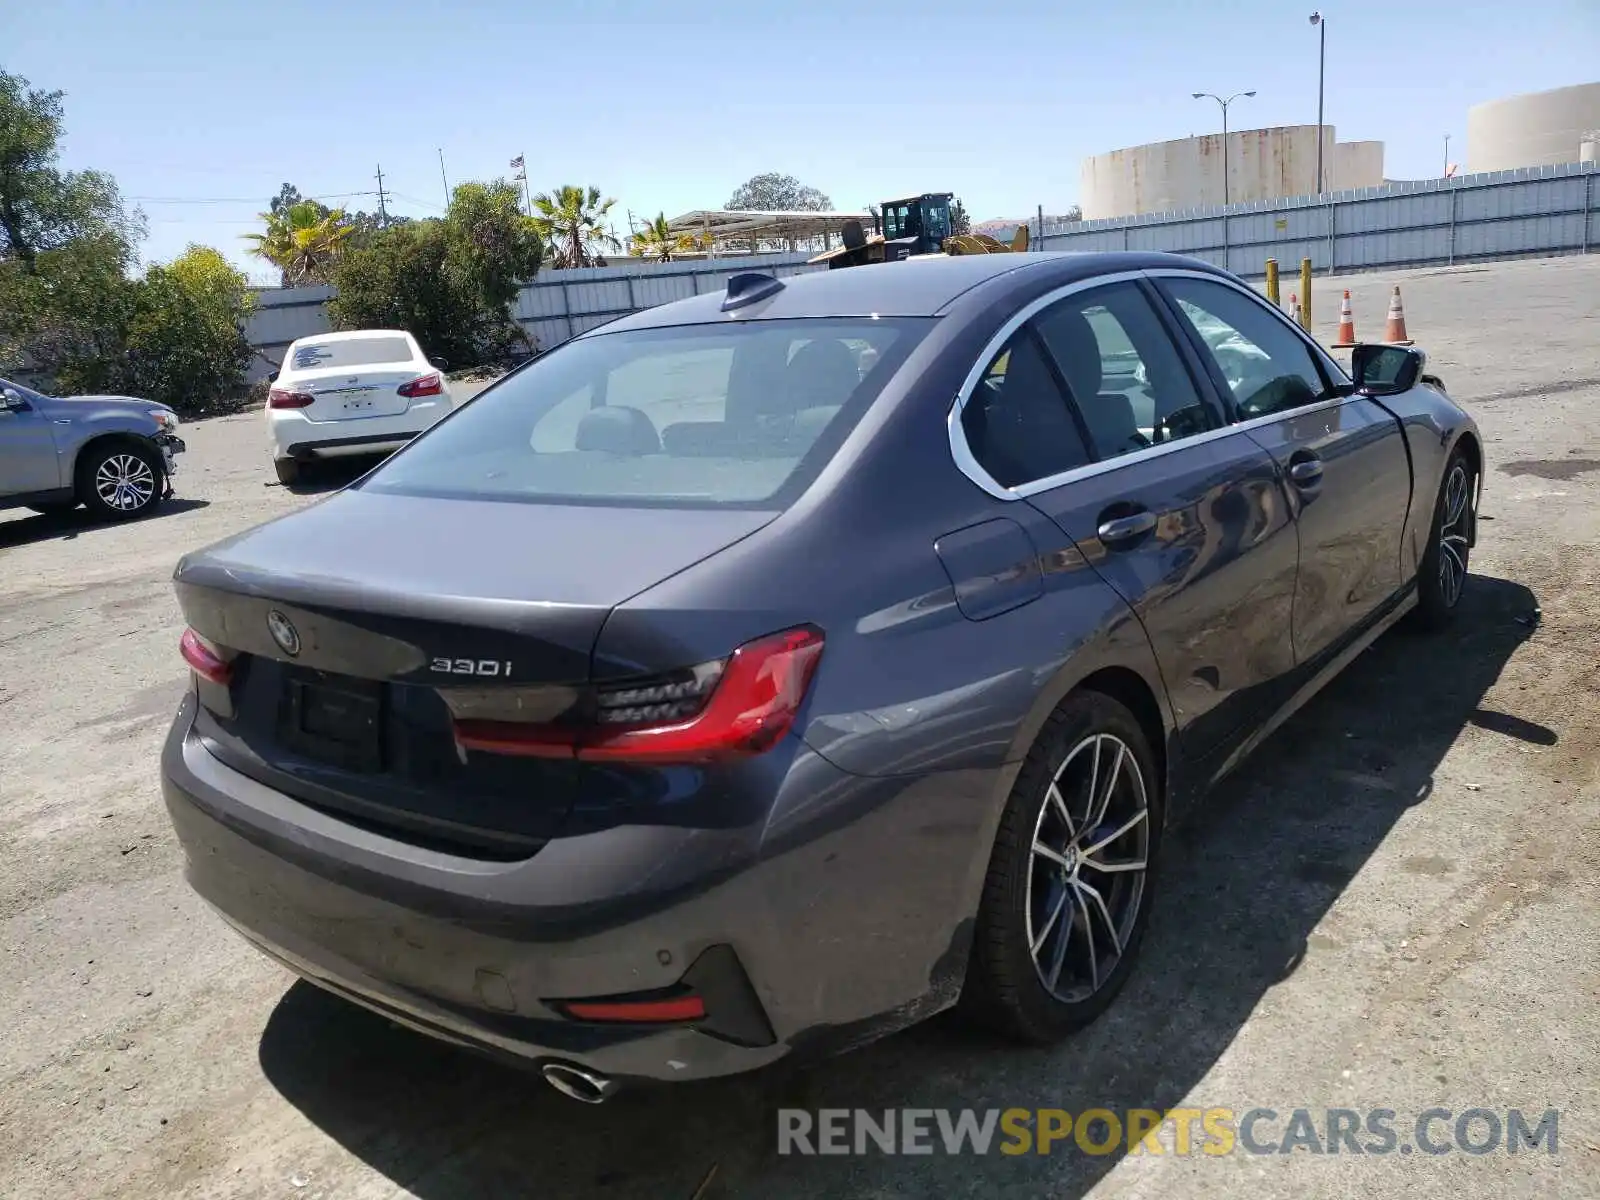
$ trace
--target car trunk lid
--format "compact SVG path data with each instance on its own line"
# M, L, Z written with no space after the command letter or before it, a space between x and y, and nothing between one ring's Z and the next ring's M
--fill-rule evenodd
M174 577L188 625L231 657L231 678L224 684L201 679L198 736L226 764L309 804L405 840L482 858L523 858L557 832L578 797L585 767L574 761L467 752L456 742L456 719L553 719L574 706L595 671L591 659L600 630L615 605L762 527L774 514L741 510L626 509L377 495L354 489L183 559Z
M300 410L308 419L316 421L341 421L401 415L408 409L412 400L398 391L402 386L424 376L438 373L421 364L407 363L391 366L359 368L325 368L295 372L275 385L279 390L308 395L313 402Z

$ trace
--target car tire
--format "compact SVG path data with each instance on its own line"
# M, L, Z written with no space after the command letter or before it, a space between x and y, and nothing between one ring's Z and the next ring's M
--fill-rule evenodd
M75 499L47 503L31 504L26 506L36 513L48 516L62 516L75 510L79 505L79 501Z
M982 893L961 1005L968 1015L1002 1035L1028 1044L1051 1044L1095 1020L1113 1000L1131 972L1147 925L1163 820L1163 788L1145 730L1123 703L1095 691L1072 693L1046 723L1019 772L1002 815ZM1088 784L1100 791L1098 818L1089 812ZM1036 852L1036 843L1058 852L1063 862ZM1126 825L1120 836L1107 841L1108 834ZM1055 987L1047 982L1054 968Z
M274 466L275 472L279 483L285 486L290 486L298 482L301 476L301 465L296 459L274 459Z
M1436 631L1448 627L1454 620L1466 583L1475 514L1477 471L1469 455L1458 447L1447 461L1437 496L1425 551L1418 571L1416 623L1423 630Z
M118 438L94 444L80 457L76 472L76 488L78 499L97 519L126 520L148 513L162 502L165 489L165 471L161 456L155 448L131 439Z

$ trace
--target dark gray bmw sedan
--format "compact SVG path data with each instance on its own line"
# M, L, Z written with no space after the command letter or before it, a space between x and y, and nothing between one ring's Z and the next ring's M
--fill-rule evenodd
M194 888L249 941L313 983L431 1035L533 1065L566 1094L596 1102L630 1079L698 1079L853 1046L958 1003L1009 1036L1048 1043L1095 1018L1129 977L1155 899L1163 829L1332 676L1403 616L1438 627L1456 612L1476 531L1482 438L1413 348L1360 346L1348 374L1281 312L1227 272L1168 254L1029 254L924 258L783 279L747 273L721 291L642 312L581 336L512 373L343 492L184 558L174 574L193 682L163 751L163 786Z

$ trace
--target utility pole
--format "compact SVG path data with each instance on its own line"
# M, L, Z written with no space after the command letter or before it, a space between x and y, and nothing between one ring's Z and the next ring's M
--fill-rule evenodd
M1443 173L1444 177L1448 178L1450 174L1449 146L1451 135L1447 133L1444 136L1444 169Z
M1228 106L1234 101L1242 97L1254 97L1257 93L1253 90L1232 95L1225 99L1211 93L1192 93L1192 99L1210 98L1215 100L1221 108L1223 161L1223 206L1227 207L1230 202L1229 181Z
M520 153L517 157L510 161L510 166L517 172L513 177L513 181L522 181L523 186L527 215L532 217L532 207L525 163L525 153Z
M1319 197L1324 191L1323 155L1325 52L1326 18L1318 11L1314 11L1309 18L1310 24L1319 30L1318 116L1317 121L1317 190Z
M379 228L386 228L387 224L386 199L383 181L383 174L380 163L377 169L379 220Z
M442 148L438 148L441 171L441 176L444 187L445 198L446 202L446 211L448 212L451 200L451 194L446 173L445 162Z

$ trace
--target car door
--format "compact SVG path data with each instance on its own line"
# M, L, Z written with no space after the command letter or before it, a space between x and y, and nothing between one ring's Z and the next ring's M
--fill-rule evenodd
M1378 401L1355 394L1335 365L1279 310L1244 286L1196 275L1172 275L1156 281L1182 319L1233 409L1233 421L1271 454L1284 473L1299 532L1300 553L1293 619L1296 662L1308 665L1331 653L1386 609L1402 587L1401 546L1410 499L1410 462L1400 424Z
M49 418L34 400L35 394L0 380L0 495L11 496L51 490L63 486L60 463Z
M1186 753L1202 759L1220 750L1271 705L1293 665L1290 625L1297 554L1286 498L1273 459L1247 435L1231 431L1192 351L1142 283L1129 279L1068 291L1038 313L1029 323L1047 353L1091 459L1084 466L1026 486L1019 491L1058 525L1141 619L1161 669Z

